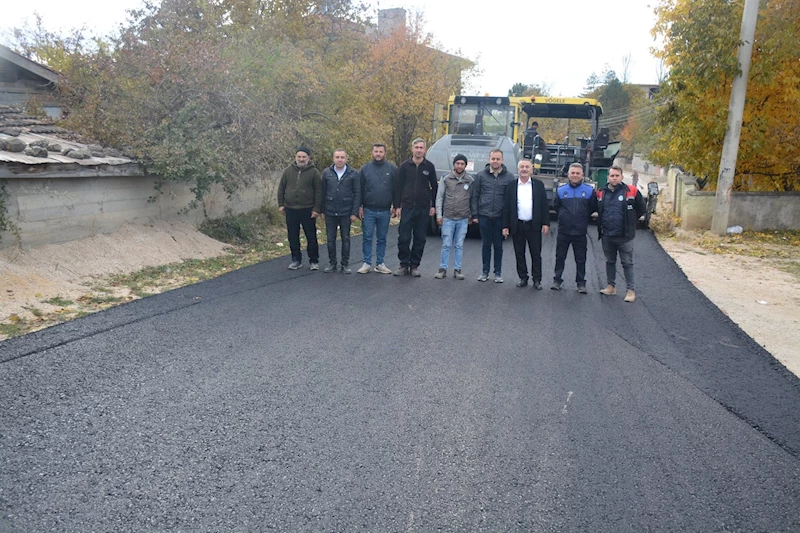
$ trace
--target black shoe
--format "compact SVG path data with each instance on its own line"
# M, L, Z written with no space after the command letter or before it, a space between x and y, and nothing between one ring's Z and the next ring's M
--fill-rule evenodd
M517 282L516 287L526 287L528 284L528 280L526 279L521 279L521 280Z
M538 290L542 290L542 285L540 281L534 281L533 283L533 287Z

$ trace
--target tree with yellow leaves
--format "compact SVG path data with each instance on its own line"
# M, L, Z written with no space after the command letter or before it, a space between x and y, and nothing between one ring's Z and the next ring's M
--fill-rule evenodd
M737 59L738 34L743 8L743 0L662 0L655 10L659 19L652 33L663 38L665 47L657 53L670 71L659 97L663 102L653 129L656 147L652 154L654 160L663 164L675 163L698 177L707 177L713 185L718 174L732 81L739 71ZM744 113L734 189L789 191L800 190L800 46L800 3L795 0L769 0L760 6Z

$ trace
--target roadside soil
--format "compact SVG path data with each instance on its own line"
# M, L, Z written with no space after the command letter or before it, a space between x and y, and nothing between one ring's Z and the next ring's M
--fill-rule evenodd
M242 253L205 235L186 222L159 222L151 225L127 225L113 234L100 235L67 243L26 250L13 247L0 251L0 340L39 329L147 295L157 293L221 274L247 263L211 262L215 259ZM662 216L653 223L662 245L696 286L729 317L792 372L800 376L800 268L800 247L797 242L765 242L761 239L741 240L740 236L718 237L705 233L684 232L670 227L671 222ZM163 266L149 279L140 283L147 290L139 291L113 281L120 276L135 273L156 266ZM187 275L180 267L168 268L190 259L208 260L203 276ZM274 242L274 257L289 248L283 242ZM251 262L268 258L252 257ZM269 239L278 241L277 232Z

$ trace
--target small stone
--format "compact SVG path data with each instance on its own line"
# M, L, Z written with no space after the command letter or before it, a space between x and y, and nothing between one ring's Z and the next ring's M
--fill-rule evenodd
M37 157L44 158L48 157L48 151L44 148L40 146L29 145L24 151L25 154L33 157Z
M23 152L27 146L25 142L17 138L6 139L5 145L6 144L5 150L12 152Z

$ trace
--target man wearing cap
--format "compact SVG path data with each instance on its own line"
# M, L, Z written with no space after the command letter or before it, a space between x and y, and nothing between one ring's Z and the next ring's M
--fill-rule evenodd
M279 210L285 215L286 219L288 237L291 253L291 262L287 268L296 270L302 267L302 254L300 244L300 229L301 225L307 240L307 252L309 260L309 269L314 270L319 270L319 248L316 233L316 218L322 210L322 185L320 172L310 160L311 154L309 149L301 146L296 150L295 161L284 170L279 183L277 195Z
M446 277L451 248L454 248L454 270L453 275L456 280L465 280L462 270L463 245L466 236L468 223L471 219L470 204L473 178L466 172L467 158L461 154L457 154L453 161L453 170L441 179L438 186L436 200L436 209L437 223L441 228L442 244L440 266L435 278L441 279Z
M421 277L419 269L426 241L426 235L431 219L435 214L435 202L438 184L434 164L425 158L426 144L422 138L415 138L412 143L412 157L401 164L398 171L398 177L394 203L400 222L398 229L398 258L401 266L393 272L395 276L410 275L414 277Z

